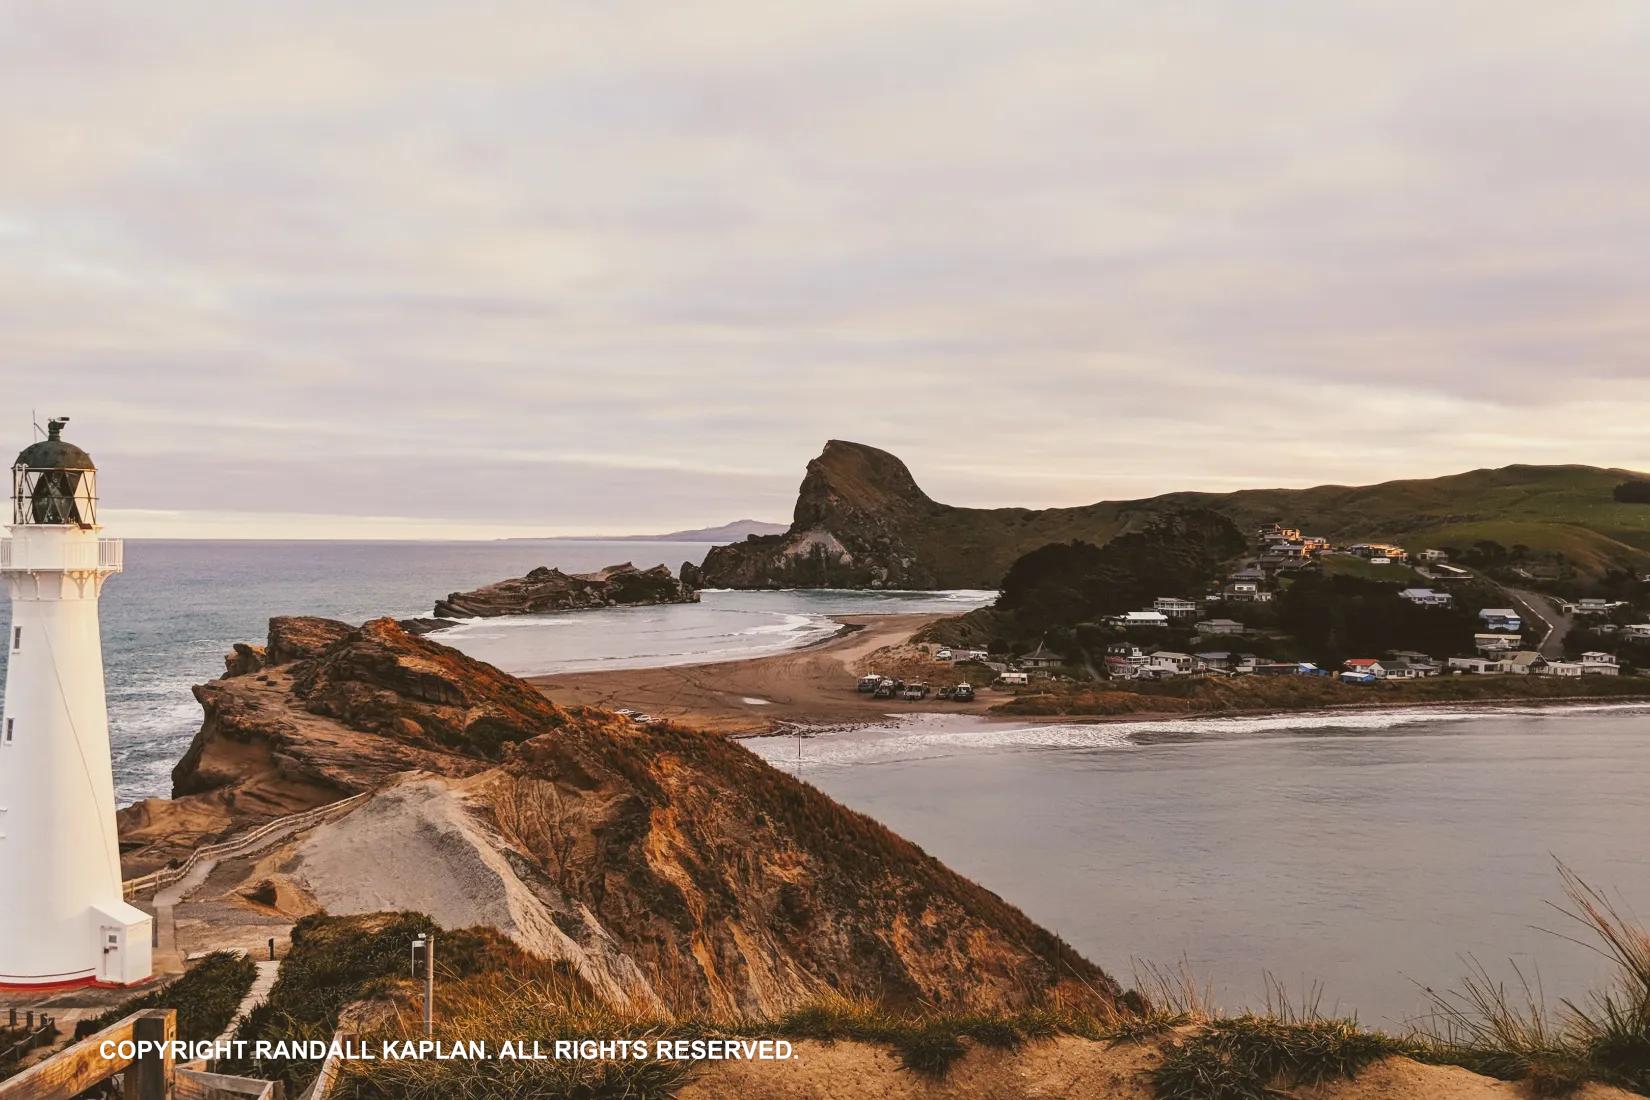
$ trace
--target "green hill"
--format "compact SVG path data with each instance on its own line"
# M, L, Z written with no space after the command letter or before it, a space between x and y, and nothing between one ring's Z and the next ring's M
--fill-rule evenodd
M1304 489L1245 490L1227 494L1173 493L1136 504L1202 506L1223 512L1242 526L1278 520L1339 541L1358 539L1395 542L1413 551L1430 546L1465 545L1483 539L1539 551L1564 553L1583 572L1597 573L1611 567L1642 570L1650 565L1650 505L1616 502L1612 490L1625 479L1642 476L1628 471L1575 465L1557 466L1514 465L1426 479L1404 480L1355 487L1328 485Z
M1179 492L1135 500L1106 501L1070 509L958 508L931 500L896 456L861 444L834 440L808 465L790 530L713 549L703 565L703 583L717 587L996 587L1017 558L1044 545L1079 540L1101 544L1123 533L1144 530L1163 514L1205 508L1225 515L1244 530L1275 520L1336 541L1390 541L1415 551L1430 546L1469 546L1480 539L1566 556L1579 573L1597 575L1611 568L1650 571L1650 504L1617 502L1612 491L1632 472L1583 466L1517 466L1363 486L1326 485L1303 489L1256 489L1227 493Z

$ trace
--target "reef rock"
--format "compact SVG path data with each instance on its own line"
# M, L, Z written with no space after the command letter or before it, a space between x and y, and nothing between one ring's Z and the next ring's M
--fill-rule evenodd
M508 579L467 592L455 592L435 604L434 615L444 618L488 617L622 606L698 602L697 588L679 579L663 564L644 571L627 562L587 574L568 574L551 567L537 567L523 577Z

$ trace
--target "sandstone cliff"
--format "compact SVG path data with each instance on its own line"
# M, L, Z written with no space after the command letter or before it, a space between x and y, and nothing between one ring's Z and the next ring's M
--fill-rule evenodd
M1118 993L1113 981L999 897L953 873L912 845L722 738L670 726L640 727L602 710L561 708L525 683L382 619L357 628L315 619L277 619L267 646L238 648L225 677L196 690L208 717L174 776L178 800L151 807L148 826L205 805L237 825L373 787L376 796L302 838L268 871L267 896L302 895L337 913L418 907L450 924L491 923L537 953L566 959L610 999L682 1011L778 1013L828 991L894 1004L1014 1009L1050 993L1108 1001Z
M585 574L567 574L554 567L537 567L523 577L508 579L467 592L456 592L435 603L434 615L445 618L489 617L621 606L695 602L700 598L694 585L673 575L663 564L644 571L627 562Z

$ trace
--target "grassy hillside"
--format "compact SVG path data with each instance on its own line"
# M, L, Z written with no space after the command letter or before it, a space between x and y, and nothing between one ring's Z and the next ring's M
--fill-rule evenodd
M1178 493L1135 503L1137 507L1157 507L1173 503L1202 505L1224 513L1243 526L1279 520L1331 538L1393 541L1415 551L1429 546L1466 545L1485 538L1509 547L1521 544L1537 551L1564 553L1583 572L1601 572L1608 567L1640 569L1650 566L1650 505L1616 502L1612 489L1633 473L1585 466L1536 466L1518 465L1426 479L1396 481L1357 487L1325 485L1306 489L1246 490L1228 494Z
M1611 569L1650 571L1650 503L1621 503L1612 496L1616 485L1636 475L1628 471L1581 466L1516 466L1362 486L1325 485L1302 489L1259 489L1225 493L1181 492L1129 501L1105 501L1072 509L958 508L931 500L896 456L859 444L832 440L807 469L790 532L715 548L704 564L706 583L722 587L995 587L1018 558L1044 545L1080 541L1098 544L1145 527L1163 513L1205 508L1222 513L1244 530L1277 520L1338 541L1392 541L1414 550L1432 546L1466 547L1482 539L1543 554L1562 554L1579 574L1598 576Z

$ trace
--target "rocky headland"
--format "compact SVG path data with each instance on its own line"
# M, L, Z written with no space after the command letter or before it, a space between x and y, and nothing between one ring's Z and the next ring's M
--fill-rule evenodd
M640 605L698 602L697 569L685 562L680 579L663 564L643 570L628 562L606 567L594 573L569 574L552 567L537 567L523 577L507 579L467 592L455 592L436 602L433 615L443 619L486 617Z
M236 647L222 678L195 689L207 717L174 775L174 798L132 806L121 819L129 874L181 855L186 845L364 790L374 795L261 860L247 896L293 912L368 913L386 909L421 909L448 926L490 924L536 955L565 961L612 1002L682 1011L775 1014L826 994L871 998L888 1005L1016 1010L1055 996L1108 1004L1120 991L1110 978L1002 899L954 873L913 845L721 737L669 725L639 726L603 709L559 706L531 686L384 619L357 628L321 619L272 619L267 645Z

